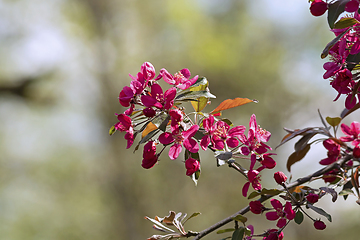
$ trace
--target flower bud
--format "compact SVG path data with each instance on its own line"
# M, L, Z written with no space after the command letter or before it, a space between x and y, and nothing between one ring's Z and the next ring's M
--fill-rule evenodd
M200 165L199 161L196 161L198 160L192 158L188 158L185 162L185 166L187 170L186 173L187 176L191 176L194 173L200 169Z
M314 227L318 230L324 230L326 227L325 223L319 220L315 220L317 221L314 221Z
M312 193L310 193L310 194L306 196L307 201L310 203L316 203L318 201L319 197L319 195Z
M328 8L328 4L324 2L321 0L315 0L311 3L310 10L311 14L314 16L320 16L322 15L326 12Z
M143 113L146 117L150 118L155 116L156 112L153 108L149 107L148 107L144 109L143 108Z
M277 183L281 185L287 180L287 178L285 174L283 172L279 171L279 172L274 173L274 178Z

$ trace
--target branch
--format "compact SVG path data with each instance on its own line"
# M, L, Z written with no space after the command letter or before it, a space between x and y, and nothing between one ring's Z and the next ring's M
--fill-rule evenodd
M298 186L305 183L309 181L313 178L320 176L334 169L340 168L344 163L352 158L351 154L344 157L344 158L319 170L314 173L302 178L300 178L293 182L285 186L289 189ZM208 228L200 232L199 233L193 240L198 240L219 228L232 221L233 221L233 218L240 214L243 215L247 213L250 209L249 204L248 206L244 208L230 216L220 221ZM258 199L261 203L272 197L272 195L263 195ZM282 188L281 191L285 191L285 188Z

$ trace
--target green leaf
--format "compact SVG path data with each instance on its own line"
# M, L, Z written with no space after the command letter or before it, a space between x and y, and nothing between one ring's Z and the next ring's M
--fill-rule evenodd
M330 223L332 220L331 215L326 212L322 209L314 206L311 204L307 204L306 206L319 214L325 216L328 220Z
M191 90L196 89L196 87L201 86L205 86L207 87L209 85L208 80L204 77L199 77L198 80L188 89Z
M190 219L197 216L201 214L200 212L196 212L194 213L186 219L183 223L183 225Z
M256 197L260 195L261 195L261 193L256 191L253 191L253 192L249 194L248 199L251 199Z
M300 225L303 221L304 217L302 212L301 212L299 209L296 213L294 221L298 224Z
M339 193L340 196L350 195L349 194L355 195L353 191L354 190L348 189L343 189L345 190L341 190Z
M259 192L255 191L250 194L248 198L249 199L251 199L257 196L262 195L269 195L274 196L279 194L283 192L277 189L268 189L264 188Z
M333 127L335 127L339 125L342 119L339 117L330 118L332 117L326 117L327 124L328 123Z
M332 30L334 28L336 20L338 19L339 15L345 11L345 8L346 4L351 0L339 0L335 2L328 5L328 14L327 18L329 26Z
M251 230L247 227L245 229L245 235L249 236L253 235L252 234Z
M355 25L355 24L360 23L359 21L354 18L341 18L340 20L335 23L334 28L335 29L342 29Z
M175 100L180 101L192 100L192 101L196 100L201 97L210 98L216 98L216 96L207 91L203 90L205 91L189 91L178 95L175 99Z
M222 229L217 231L217 232L215 233L220 234L228 232L232 232L236 229L232 228L227 228L229 229Z
M209 99L205 97L201 97L196 100L198 101L191 101L191 103L193 107L196 112L201 112L207 105L209 101Z
M233 234L231 239L234 240L242 240L244 235L245 230L244 227L239 227L239 228L235 230Z
M116 131L116 130L115 126L112 126L109 131L109 135L112 136Z
M261 192L261 195L269 195L274 196L279 194L283 192L277 189L269 189L263 188Z
M287 169L290 173L291 171L291 166L295 163L303 159L307 153L310 149L310 144L307 144L302 150L298 151L296 151L289 156L287 163Z
M235 217L231 219L238 221L239 221L243 223L245 223L247 220L247 218L240 214L239 214Z

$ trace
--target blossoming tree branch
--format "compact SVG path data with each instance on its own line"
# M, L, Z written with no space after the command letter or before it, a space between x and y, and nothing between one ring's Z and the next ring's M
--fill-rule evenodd
M353 122L349 125L340 122L349 115L360 108L360 87L360 25L359 0L342 0L334 1L312 0L310 6L310 12L315 16L320 16L326 13L329 26L335 36L326 46L321 54L321 58L328 57L329 61L324 64L324 79L329 79L331 86L338 92L333 101L338 100L341 95L345 95L344 110L340 116L323 118L319 112L321 126L293 130L285 128L286 134L279 145L283 145L293 139L298 139L294 146L295 150L287 160L286 167L290 171L293 164L303 159L309 151L312 144L322 143L328 154L318 162L325 167L315 172L291 182L283 172L274 172L274 189L262 188L260 177L262 171L270 171L277 165L271 147L266 144L271 136L270 132L260 127L255 115L250 116L248 127L240 125L236 126L228 119L222 117L222 111L257 101L245 98L238 98L225 100L211 112L202 112L210 99L215 97L208 88L208 80L204 77L192 76L189 69L182 69L173 75L163 68L157 74L153 65L148 62L142 64L139 72L134 76L130 75L131 80L130 85L123 88L119 95L119 103L128 109L124 112L116 114L118 121L110 130L110 136L117 131L124 132L124 137L127 141L126 148L143 149L142 168L151 169L162 160L167 159L184 162L186 173L196 184L200 176L201 164L210 164L200 160L200 151L212 151L218 166L227 165L239 172L246 181L242 189L242 195L250 200L248 206L202 231L185 230L184 225L189 219L199 214L195 213L188 217L184 214L171 211L168 216L151 218L146 217L161 234L150 236L148 240L165 239L175 239L192 237L199 239L214 231L227 234L232 240L261 238L265 240L283 239L284 235L283 231L289 223L301 224L305 217L312 221L315 229L322 230L326 228L326 221L331 222L331 216L323 209L316 205L326 193L331 195L334 203L340 194L345 199L350 195L354 195L359 199L355 202L360 203L359 183L360 135L360 122ZM249 223L244 215L249 212L256 214L262 214L264 218L275 223L272 229L258 229L256 225ZM324 187L312 188L306 184L315 180L324 181ZM189 101L193 107L190 111L182 105ZM165 90L159 85L161 80L170 86ZM233 222L233 228L220 229L226 224ZM136 138L140 140L134 146Z

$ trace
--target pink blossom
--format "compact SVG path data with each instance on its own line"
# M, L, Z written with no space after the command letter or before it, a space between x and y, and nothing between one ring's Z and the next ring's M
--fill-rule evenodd
M179 88L183 90L187 89L197 81L198 77L198 75L197 74L194 78L190 79L191 74L189 70L187 69L183 69L178 72L174 74L174 76L170 74L167 70L163 68L163 69L160 70L160 73L164 80L166 82Z
M242 193L245 198L247 195L248 190L250 185L251 184L255 191L256 190L261 190L262 187L259 181L260 181L260 179L259 172L256 170L249 170L247 174L248 180L249 181L245 183L242 189Z
M262 239L265 240L282 240L284 236L283 232L280 232L280 234L278 229L269 229L266 233L267 236Z
M348 126L345 124L341 124L341 129L343 133L347 135L348 136L342 137L339 138L339 139L344 142L352 142L352 146L356 146L360 144L360 123L355 121Z
M134 132L131 118L124 114L116 114L119 121L119 122L114 125L115 129L122 132L125 131L126 131L125 137L124 137L127 141L127 149L130 148L134 141Z
M172 133L165 132L160 135L159 138L160 143L167 145L173 143L175 143L170 147L169 152L169 156L172 160L176 159L179 155L182 149L182 144L189 151L193 153L194 153L198 152L199 148L198 144L197 144L196 140L192 139L192 138L198 130L200 126L196 125L192 125L187 131L181 131L179 127L175 126L176 127L172 127Z
M200 162L195 159L191 158L189 158L185 161L185 165L187 172L186 170L186 175L189 176L190 176L194 173L200 169Z
M158 155L156 153L156 146L154 142L155 141L149 141L149 142L145 144L143 154L142 167L146 169L152 168L154 166L158 159Z
M151 91L150 95L145 95L141 96L141 100L144 106L148 107L152 107L154 106L159 109L169 109L173 106L175 95L176 97L176 90L174 87L167 90L166 90L164 94L161 86L157 84L153 84L151 87Z
M269 148L271 151L271 147L270 147L264 143L268 141L271 136L271 133L261 128L257 124L256 120L256 116L253 114L250 119L249 126L248 137L247 137L243 134L240 135L239 138L241 142L248 146L249 150L247 152L243 146L241 149L242 153L249 152L249 153L254 151L260 154L266 153Z
M133 98L135 93L130 87L127 86L126 85L120 93L119 96L119 101L121 105L125 107L129 107L130 105L130 103Z
M273 169L276 165L276 163L270 155L277 155L273 153L266 153L259 156L262 160L260 163L268 169Z
M149 62L144 62L141 67L141 72L143 76L146 80L150 80L154 79L156 72L155 74L155 69L153 65Z
M340 155L340 145L333 140L331 139L326 139L323 143L324 147L328 150L327 155L328 157L324 159L322 159L319 163L322 165L327 165L331 164L339 159Z
M315 0L311 3L310 10L311 14L314 16L320 16L324 14L327 10L328 8L328 4L321 0Z
M273 206L276 211L272 212L267 212L266 214L266 218L269 220L273 221L279 219L276 226L280 228L281 228L286 225L286 219L291 220L295 218L295 212L292 208L292 206L290 202L286 202L283 208L281 202L275 199L271 199L270 201L272 206Z
M226 143L230 148L234 148L238 146L239 142L236 138L242 136L246 128L243 126L237 126L230 129L229 125L223 121L218 121L214 124L214 117L210 114L209 118L203 120L203 124L205 131L205 135L202 139L200 144L203 150L207 150L206 149L211 142L214 148L220 150L224 148Z

